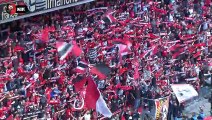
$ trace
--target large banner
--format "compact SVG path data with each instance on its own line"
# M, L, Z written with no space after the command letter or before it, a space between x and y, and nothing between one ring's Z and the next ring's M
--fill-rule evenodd
M28 17L45 13L50 12L57 10L62 9L69 7L78 5L94 1L96 0L21 0L19 1L13 2L5 4L1 4L0 7L0 24L2 23L9 22L15 20L24 18Z
M176 96L178 101L180 102L178 103L181 103L190 99L199 95L198 94L197 92L192 85L188 84L172 84L171 87L173 91Z
M160 98L155 100L155 111L156 109L155 114L155 119L158 120L167 120L168 111L169 105L169 97L164 97L166 98Z

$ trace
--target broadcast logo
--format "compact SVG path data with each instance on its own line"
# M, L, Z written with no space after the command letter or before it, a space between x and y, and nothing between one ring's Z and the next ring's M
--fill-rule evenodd
M11 15L13 15L17 13L26 13L27 9L27 6L25 5L19 5L12 3L10 4L8 4L6 8L7 13Z

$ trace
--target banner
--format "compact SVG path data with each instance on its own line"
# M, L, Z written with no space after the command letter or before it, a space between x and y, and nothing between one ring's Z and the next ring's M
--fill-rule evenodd
M192 98L199 95L198 94L197 92L192 85L188 84L172 84L171 87L179 102L180 103L181 103Z
M169 105L169 95L168 97L157 99L155 101L155 111L156 109L155 114L155 120L167 120L168 111Z
M4 4L0 4L0 24L7 22L9 22L20 19L28 17L33 16L50 12L57 10L58 10L78 5L83 4L94 1L96 0L23 0L21 1L12 2Z
M31 12L35 12L48 9L52 9L53 8L67 5L78 2L82 1L84 0L23 0L24 2L27 6L29 11Z

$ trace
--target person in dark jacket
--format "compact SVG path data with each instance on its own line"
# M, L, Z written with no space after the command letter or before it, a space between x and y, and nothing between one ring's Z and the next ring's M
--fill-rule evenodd
M200 68L199 77L200 81L200 85L203 85L204 83L204 71L202 67Z

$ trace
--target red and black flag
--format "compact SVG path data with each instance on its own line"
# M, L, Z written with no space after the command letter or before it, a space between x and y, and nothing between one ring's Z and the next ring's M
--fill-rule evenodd
M73 78L72 82L74 86L76 92L81 91L86 85L87 80L83 75L79 75L74 79Z
M60 57L60 61L61 60L65 59L72 50L73 49L73 45L70 44L65 42L57 42L56 45L56 47Z
M75 68L75 72L80 73L85 73L88 67L88 63L87 63L83 61L79 61L77 67Z
M113 13L110 13L106 15L102 18L101 23L104 24L110 24L116 22L116 18L111 14Z
M82 50L78 47L76 43L73 42L72 44L64 42L56 42L56 47L60 57L60 60L62 60L66 58L69 54L70 53L71 53L76 56L80 56L82 52Z
M92 67L91 66L90 72L94 74L99 75L97 76L101 79L104 79L109 75L111 70L110 69L106 64L98 64L96 65Z

